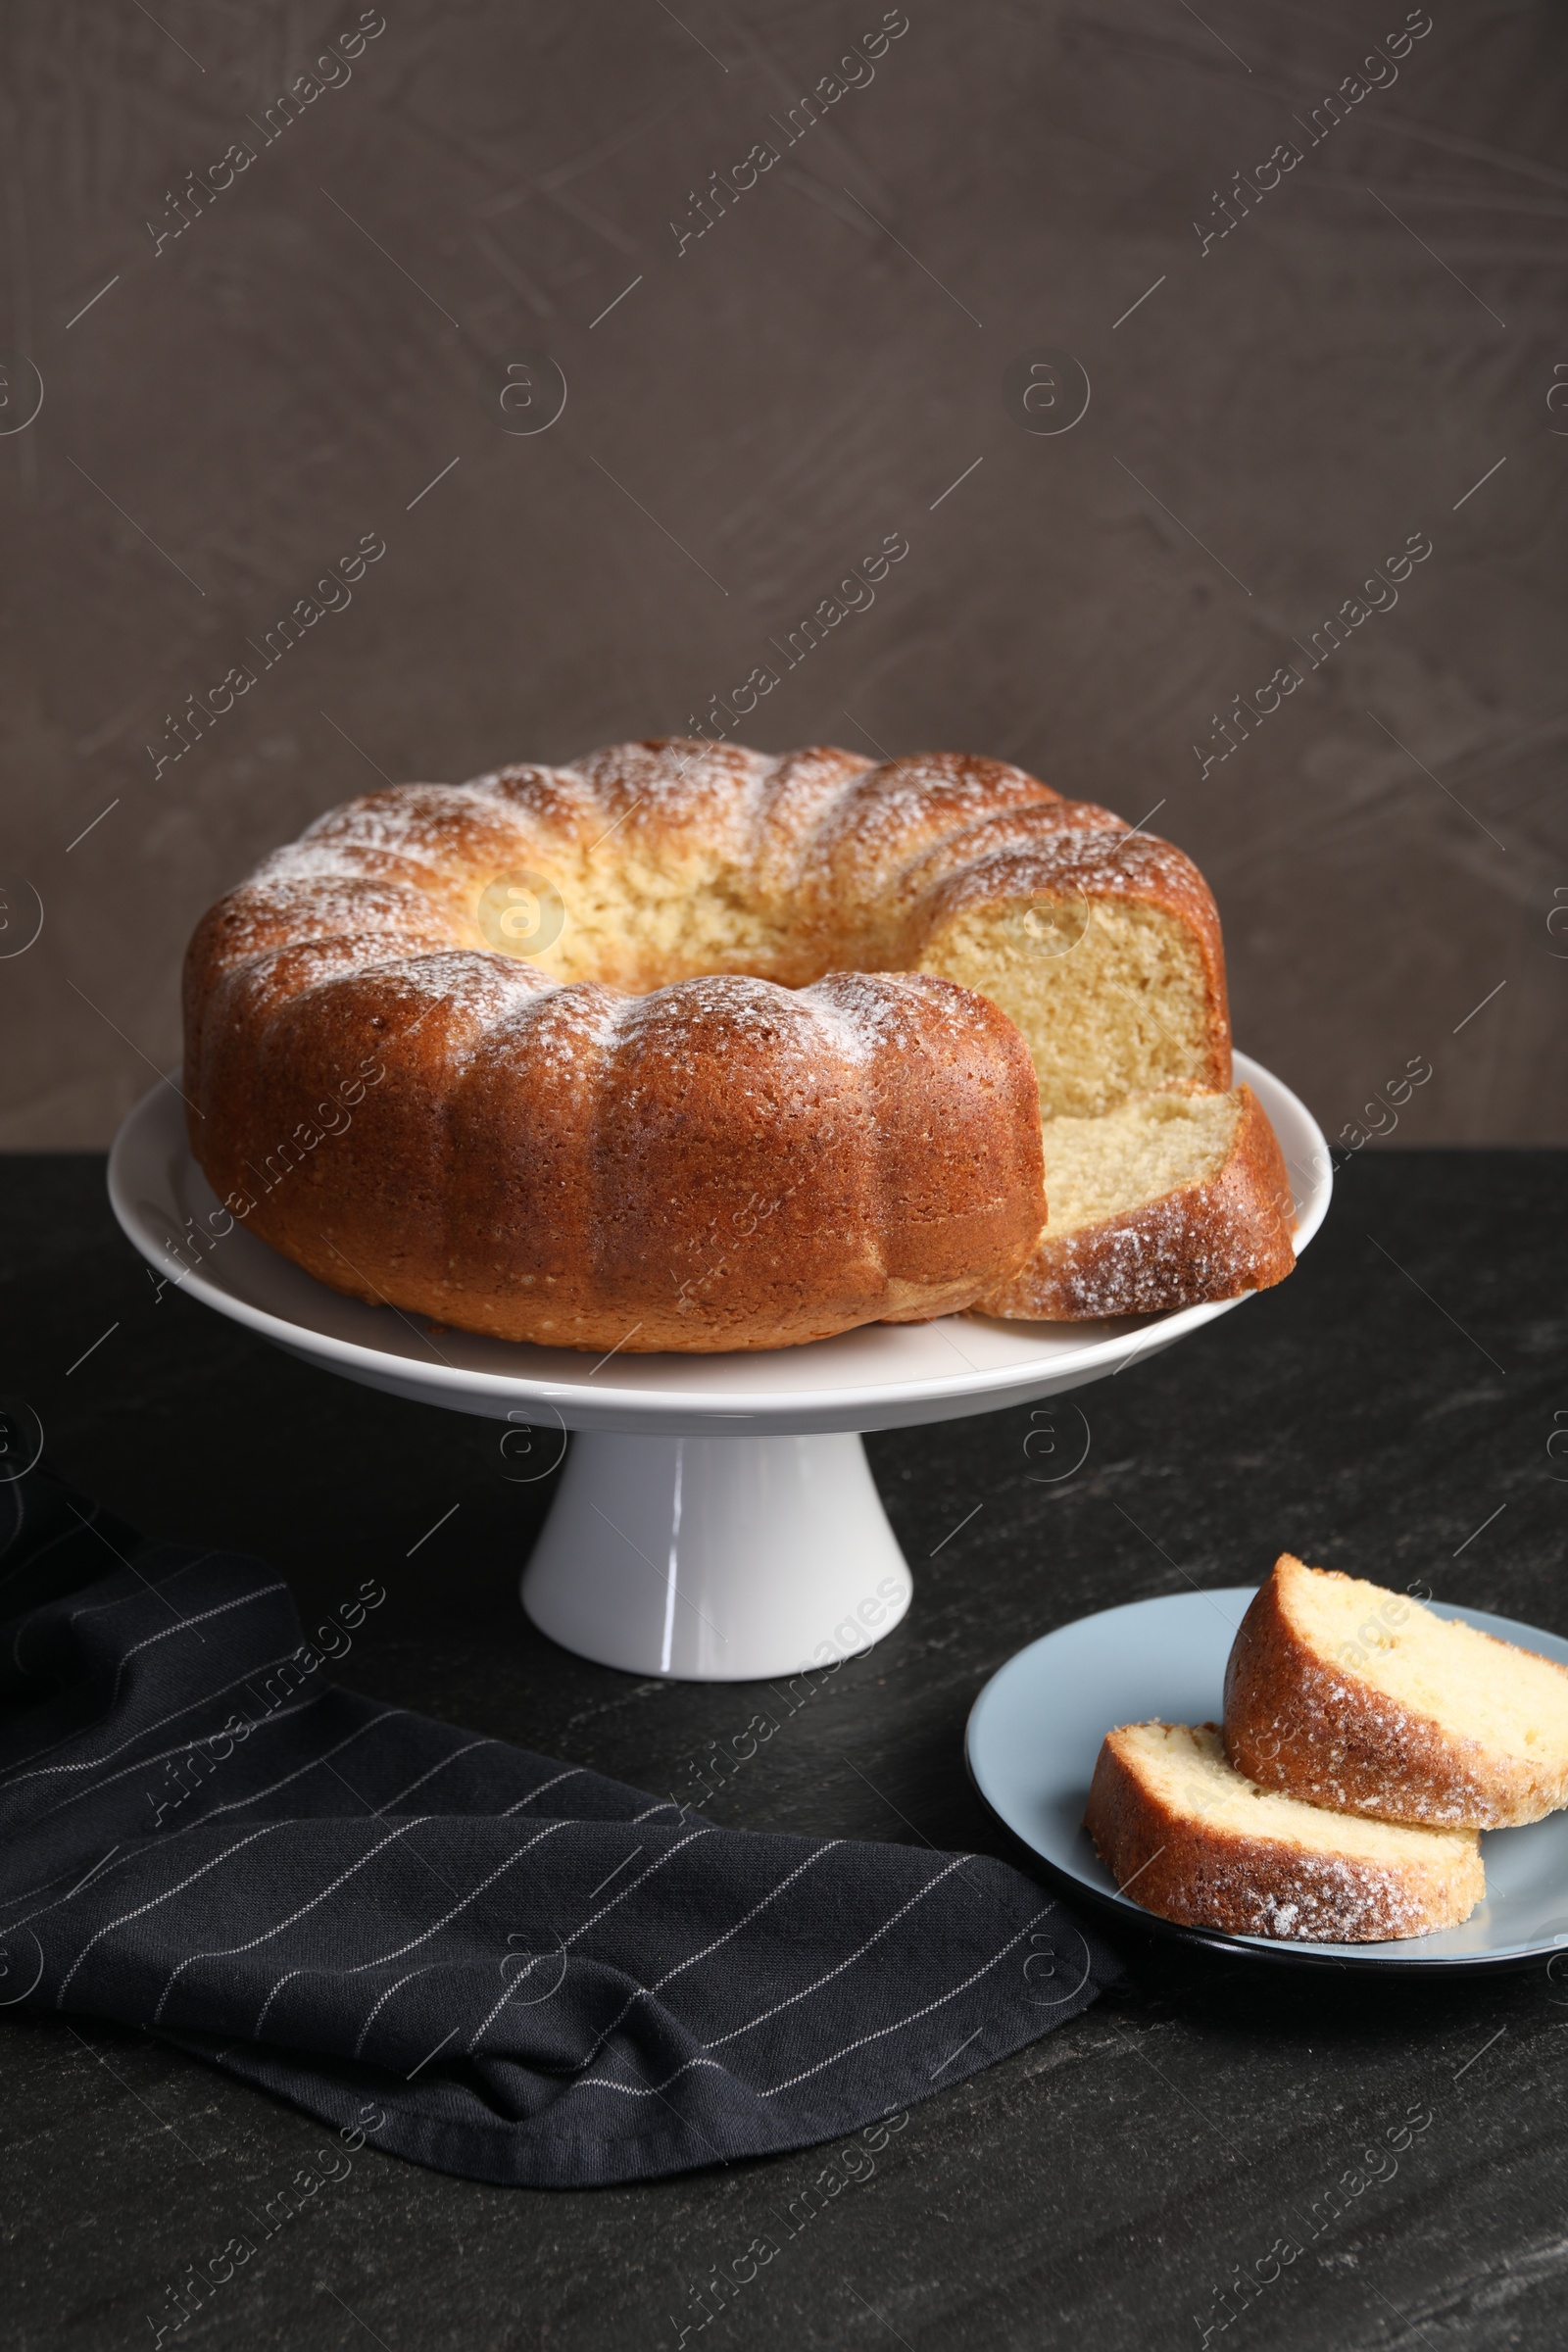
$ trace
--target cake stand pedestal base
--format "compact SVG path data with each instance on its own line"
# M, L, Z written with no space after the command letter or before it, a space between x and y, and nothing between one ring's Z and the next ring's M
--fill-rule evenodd
M532 1622L560 1644L591 1660L644 1676L725 1681L775 1680L862 1651L897 1626L911 1601L911 1579L882 1507L858 1435L629 1437L589 1431L574 1435L557 1495L521 1581L521 1601Z
M324 1287L270 1249L220 1204L191 1156L178 1083L154 1086L122 1124L110 1158L109 1191L119 1223L153 1268L219 1312L309 1363L398 1396L513 1425L502 1445L503 1475L529 1484L557 1465L557 1442L575 1432L557 1496L522 1582L523 1606L543 1632L580 1656L642 1676L710 1681L770 1680L860 1652L899 1624L910 1601L910 1578L880 1505L858 1434L1013 1408L1082 1389L1231 1313L1236 1298L1083 1326L1012 1323L983 1317L863 1326L822 1341L776 1350L602 1357L439 1329ZM1333 1178L1326 1140L1305 1106L1269 1071L1238 1054L1235 1078L1252 1085L1279 1138L1294 1179L1298 1252L1309 1243L1328 1209ZM1091 1433L1080 1411L1069 1457L1047 1414L1023 1441L1030 1475L1057 1483L1085 1456Z

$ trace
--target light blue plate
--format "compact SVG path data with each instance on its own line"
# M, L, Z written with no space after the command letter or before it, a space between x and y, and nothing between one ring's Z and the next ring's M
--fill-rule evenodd
M1104 1920L1274 1960L1356 1968L1444 1968L1519 1967L1563 1953L1559 1972L1568 1990L1568 1812L1524 1828L1483 1834L1488 1897L1463 1926L1423 1936L1380 1943L1341 1944L1236 1936L1166 1922L1120 1893L1081 1825L1093 1770L1104 1733L1118 1725L1153 1718L1188 1724L1220 1721L1225 1661L1253 1588L1230 1588L1159 1597L1114 1608L1070 1623L1019 1651L987 1682L970 1714L965 1744L969 1772L982 1797L999 1819L1039 1857L1064 1893ZM1434 1603L1433 1610L1568 1665L1568 1640L1479 1610Z

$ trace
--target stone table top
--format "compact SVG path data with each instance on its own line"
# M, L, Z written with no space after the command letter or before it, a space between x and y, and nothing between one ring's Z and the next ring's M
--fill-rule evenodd
M42 1416L53 1466L147 1531L262 1553L288 1578L307 1616L373 1573L388 1589L340 1678L368 1692L701 1803L715 1822L1008 1853L963 1773L962 1726L984 1679L1031 1638L1091 1610L1156 1593L1261 1579L1280 1550L1568 1633L1561 1541L1568 1508L1562 1156L1544 1152L1365 1152L1346 1166L1328 1225L1292 1280L1171 1352L1082 1393L1089 1453L1064 1479L1039 1441L1042 1406L870 1439L868 1453L917 1585L906 1624L832 1678L742 1761L753 1688L638 1682L558 1650L522 1618L515 1582L550 1494L504 1478L496 1426L403 1402L312 1370L151 1280L112 1224L96 1155L0 1160L3 1385ZM1085 2352L1171 2346L1555 2348L1568 2332L1568 2242L1562 2220L1568 1988L1542 1970L1435 1984L1325 1982L1132 1941L1125 1980L1076 2023L912 2110L868 2165L829 2146L626 2188L565 2193L492 2188L419 2170L371 2149L167 2341L188 2348L673 2352L683 2343L976 2352L1069 2344ZM151 2039L92 2021L12 2012L0 2024L8 2340L20 2352L153 2343L172 2287L311 2160L320 2127Z

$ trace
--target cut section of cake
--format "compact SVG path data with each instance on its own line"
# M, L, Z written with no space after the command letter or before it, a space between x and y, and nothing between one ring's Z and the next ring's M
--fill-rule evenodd
M1435 1612L1404 1595L1336 1571L1314 1569L1285 1553L1248 1609L1230 1654L1225 1683L1224 1738L1230 1760L1253 1781L1322 1806L1389 1821L1492 1828L1526 1825L1568 1803L1568 1668Z
M1484 1870L1476 1832L1396 1825L1331 1812L1256 1786L1228 1763L1219 1728L1145 1723L1123 1726L1105 1737L1096 1766L1084 1822L1098 1850L1128 1898L1171 1921L1247 1936L1305 1941L1374 1942L1417 1936L1461 1924L1485 1896Z
M1276 1136L1250 1087L1223 1092L1174 1091L1143 1095L1098 1116L1057 1116L1043 1124L1049 1220L1023 1268L988 1292L978 1311L1010 1319L1084 1320L1223 1299L1279 1283L1294 1267L1292 1191Z

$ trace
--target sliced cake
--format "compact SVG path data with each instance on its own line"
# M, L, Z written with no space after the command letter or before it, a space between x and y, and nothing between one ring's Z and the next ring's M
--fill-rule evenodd
M1310 1941L1368 1942L1413 1937L1462 1923L1485 1895L1484 1871L1476 1832L1396 1825L1334 1812L1257 1787L1228 1763L1219 1729L1149 1722L1121 1727L1105 1737L1097 1761L1085 1820L1097 1849L1128 1898L1171 1921L1243 1935Z
M1175 1091L1138 1096L1100 1115L1048 1117L1043 1128L1049 1219L1028 1260L983 1298L979 1311L1010 1319L1082 1320L1223 1299L1280 1282L1294 1267L1292 1193L1277 1139L1252 1091L1244 1086L1226 1092Z
M1390 1821L1493 1828L1528 1824L1568 1803L1568 1668L1432 1611L1405 1596L1336 1571L1314 1569L1286 1553L1249 1607L1230 1654L1225 1681L1224 1737L1228 1758L1248 1778L1314 1804Z

